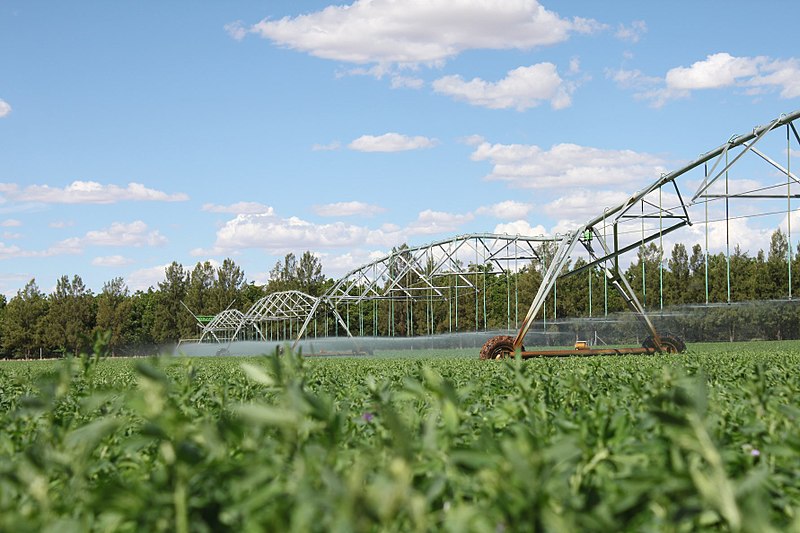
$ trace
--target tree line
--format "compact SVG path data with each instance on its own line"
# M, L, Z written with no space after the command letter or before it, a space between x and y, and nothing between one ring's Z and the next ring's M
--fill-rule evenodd
M230 307L244 312L257 300L275 291L298 290L320 297L335 281L322 275L322 263L310 250L299 257L290 252L271 269L268 283L260 285L246 279L244 272L230 257L215 267L209 261L199 262L190 270L176 261L166 267L164 278L155 288L131 292L119 276L105 283L97 295L88 289L79 275L59 277L52 293L46 295L33 278L9 300L0 295L0 357L48 357L68 353L81 353L91 348L93 334L108 331L108 348L113 355L152 353L153 347L199 336L198 317L214 315ZM470 265L468 274L444 276L438 282L449 298L365 302L356 307L344 306L338 311L354 335L410 336L490 329L515 329L526 313L554 251L554 244L543 243L538 250L543 262L531 262L516 272L494 272L492 264ZM772 234L769 249L751 256L737 247L729 254L705 254L700 246L675 245L667 256L653 243L643 246L624 273L641 302L651 311L689 304L724 303L787 299L790 294L789 242L779 229ZM602 271L591 269L559 280L540 317L558 327L557 320L570 317L600 317L626 310L622 298L605 283ZM691 331L725 331L725 339L745 336L765 338L800 338L800 316L794 306L784 306L780 317L739 306L727 309L723 319L719 313L705 313ZM314 332L320 336L342 334L330 312L314 321ZM800 294L800 245L792 255L791 295ZM580 259L566 266L563 273L582 268L586 261ZM686 320L671 327L686 331ZM463 277L472 279L471 287L463 287Z

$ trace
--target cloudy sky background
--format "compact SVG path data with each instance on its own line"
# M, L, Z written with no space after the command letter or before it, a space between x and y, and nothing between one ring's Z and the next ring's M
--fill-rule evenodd
M733 3L572 2L540 4L532 0L360 1L339 5L307 1L214 3L98 2L63 3L4 0L0 2L0 250L0 293L11 296L33 277L49 292L60 275L79 274L95 292L109 279L123 275L131 289L145 289L162 279L164 266L174 260L191 267L196 261L234 258L252 281L265 282L270 268L287 252L315 251L329 275L335 277L405 242L413 245L468 232L555 233L598 214L647 183L728 139L800 106L800 61L791 31L781 31L779 22L798 19L800 6L789 2ZM767 247L770 232L787 221L785 215L733 220L730 240L753 252ZM754 169L734 178L733 187L757 186L776 178ZM704 226L670 235L671 242L705 242ZM709 242L713 252L725 244L725 224L710 225ZM785 203L774 208L738 204L741 213L786 209Z

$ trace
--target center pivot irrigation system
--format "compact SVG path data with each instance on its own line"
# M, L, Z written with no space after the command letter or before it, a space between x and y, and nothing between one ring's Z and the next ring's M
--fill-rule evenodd
M757 200L782 199L786 201L786 221L789 233L789 254L791 254L791 199L800 196L792 193L792 183L800 184L800 180L791 172L792 139L800 146L800 136L793 123L800 115L800 110L776 118L766 125L756 127L750 133L732 136L728 141L678 169L665 174L618 205L604 209L603 213L582 224L562 238L527 314L516 336L495 336L485 343L480 353L481 359L496 359L519 354L523 357L583 355L672 353L685 351L686 346L682 339L669 333L659 334L626 278L619 271L619 257L626 252L637 249L678 229L693 223L689 213L699 206L705 209L705 224L708 229L708 207L710 202L724 200L727 245L729 249L730 199L744 199ZM586 341L578 341L572 350L544 350L526 351L523 345L524 338L559 278L574 275L592 268L601 268L605 275L606 282L615 288L649 333L641 347L592 349ZM729 176L734 166L742 167L755 157L762 166L766 164L781 181L778 185L761 186L748 190L731 190ZM759 149L768 134L785 129L785 142L777 145L785 151L785 166ZM566 271L570 257L579 243L591 259L581 268ZM686 185L693 185L691 173L703 172L699 179L695 178L696 191L689 201L685 200L679 188L678 177ZM640 231L627 231L631 224L640 226ZM791 291L791 257L789 257L789 286ZM778 188L783 189L778 193L769 193ZM708 247L708 235L706 231L706 251ZM666 198L670 207L663 207ZM730 273L727 287L730 294Z
M754 217L785 217L782 224L788 232L788 297L792 299L792 216L800 213L792 208L792 200L800 196L792 191L800 182L790 168L800 149L800 136L793 122L800 117L800 110L780 117L745 134L731 136L726 142L674 171L663 174L647 186L565 234L546 236L483 234L462 235L416 247L403 246L344 275L319 297L296 291L273 292L243 312L229 308L216 315L195 317L203 334L192 342L225 344L217 353L227 353L234 341L275 342L277 346L287 341L313 340L318 347L325 338L342 335L351 339L354 353L369 353L361 345L360 337L384 338L460 334L494 329L518 334L494 336L481 347L481 359L498 359L519 353L522 357L682 352L686 348L682 339L670 333L659 333L620 267L620 255L659 243L659 300L662 296L664 237L681 228L694 225L694 236L700 239L705 232L706 305L709 301L709 231L718 248L723 235L727 270L727 302L731 303L730 230L742 231L742 220ZM525 350L523 341L540 312L546 329L548 296L555 303L558 279L590 270L598 270L604 274L604 294L615 288L648 334L640 347L591 347L587 341L577 341L573 348ZM544 269L543 278L526 315L520 322L520 291L514 273L534 261ZM505 288L505 302L493 301L487 307L487 291L490 286ZM573 255L579 255L587 261L579 268L568 269ZM641 297L653 307L645 283L643 260ZM775 200L783 200L785 209L775 210ZM732 203L742 207L742 212L731 213ZM589 310L591 316L591 275L589 279ZM499 307L504 308L505 317L496 316ZM680 191L695 191L690 198Z

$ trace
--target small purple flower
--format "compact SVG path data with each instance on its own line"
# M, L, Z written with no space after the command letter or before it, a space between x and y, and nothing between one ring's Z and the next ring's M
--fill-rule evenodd
M750 451L750 455L753 457L759 457L761 454L760 450L754 448Z
M365 412L364 414L363 412L362 418L365 422L369 422L368 423L372 421L374 415L373 414L369 412Z

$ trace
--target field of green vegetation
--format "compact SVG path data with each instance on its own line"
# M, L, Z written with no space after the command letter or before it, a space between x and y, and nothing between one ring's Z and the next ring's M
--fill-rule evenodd
M91 357L39 362L0 362L0 531L488 531L783 531L800 529L800 342L693 345L682 355L479 361L475 351L379 355L371 358L230 357L120 360Z

